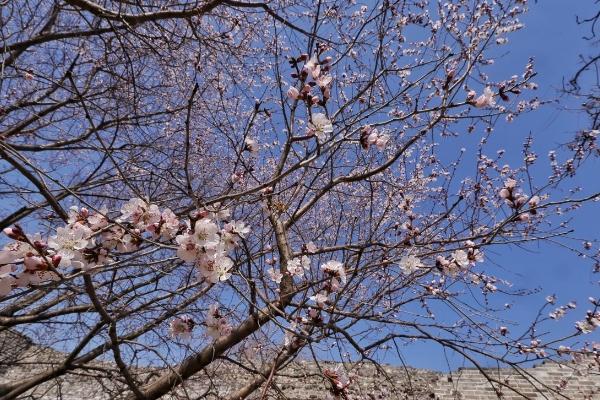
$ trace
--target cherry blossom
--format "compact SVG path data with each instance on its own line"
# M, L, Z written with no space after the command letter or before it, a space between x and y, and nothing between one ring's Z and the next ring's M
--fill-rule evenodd
M160 222L161 214L159 208L154 204L147 204L143 199L135 198L130 200L122 206L120 221L131 221L138 229L146 229L147 226Z
M413 273L417 271L424 266L419 258L413 255L407 255L402 257L399 263L401 269L404 274L408 275Z
M73 261L81 261L81 256L80 251L93 243L93 239L91 238L92 232L87 226L76 224L71 227L61 227L57 228L56 235L49 238L48 242L48 246L52 248L56 254L60 256L61 258L59 266L63 267L70 266Z
M244 141L245 147L245 149L252 153L255 153L259 151L259 146L257 141L256 140L249 137L246 137Z
M588 311L586 319L581 321L576 321L576 327L581 333L586 334L593 332L596 328L600 327L600 312L596 312Z
M316 303L319 308L323 308L327 302L329 298L326 292L320 292L310 297L310 300Z
M312 115L311 123L310 121L309 126L309 132L314 135L318 138L319 142L325 142L333 131L333 126L331 122L324 113L316 113Z
M109 222L106 216L108 214L108 210L104 207L97 213L93 213L87 217L87 222L91 230L98 231L103 229L108 226Z
M203 218L195 222L193 236L196 244L201 247L212 248L216 247L219 242L219 228L214 222L207 218Z
M163 240L168 240L172 238L176 235L179 230L179 221L177 217L170 209L167 208L162 211L159 221L150 224L146 226L146 231L151 233L154 239L160 238Z
M0 252L0 264L7 264L14 263L23 259L27 253L36 253L37 251L28 243L24 241L18 241L7 244ZM37 234L31 235L30 241L35 242L41 242L41 235Z
M283 277L283 274L273 268L269 268L267 271L268 274L270 279L275 282L275 283L280 284Z
M360 141L361 145L364 149L368 149L370 145L375 145L379 151L383 151L387 145L390 138L390 135L380 133L377 129L372 128L371 126L367 125L361 129L361 134Z
M300 98L300 93L298 89L292 86L292 87L289 88L287 92L287 95L290 99L295 100Z
M452 255L454 262L461 268L467 268L470 264L470 263L467 252L463 250L456 250Z
M313 75L316 69L319 68L318 71L317 76L320 71L320 67L316 55L313 55L305 64L303 68L303 70L312 75Z
M326 274L332 277L332 291L336 291L339 289L340 283L346 284L347 280L346 276L346 272L343 264L337 261L331 260L322 265L321 266L321 270Z
M301 256L288 261L287 268L288 272L293 276L300 277L304 275L304 271L310 269L310 259L306 256Z
M325 89L330 85L333 79L331 75L320 75L319 77L315 79L315 81L320 88L324 90Z
M226 246L229 250L234 248L238 246L241 239L245 238L250 231L250 227L246 226L244 222L240 221L231 221L225 224L221 234L221 239Z
M221 281L226 281L231 275L230 271L233 266L233 262L226 254L224 250L214 249L202 255L197 263L197 267L200 274L203 277L210 283L217 283Z
M316 253L318 249L316 245L311 241L306 244L306 250L307 252L312 254Z
M185 339L187 340L191 338L192 331L195 325L194 319L187 315L183 315L175 318L170 322L169 330L170 334L173 338L180 339Z
M220 314L218 304L212 304L209 309L208 314L205 320L206 330L206 334L213 339L217 339L223 336L230 335L232 327L228 323L227 319Z
M483 94L476 98L474 102L474 105L479 108L490 107L488 106L493 106L495 105L494 94L490 87L486 87L484 90Z

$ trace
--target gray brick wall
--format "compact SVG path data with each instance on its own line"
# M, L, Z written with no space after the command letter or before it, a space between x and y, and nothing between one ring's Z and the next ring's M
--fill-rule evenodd
M401 399L406 400L526 400L600 400L600 365L596 359L590 357L578 363L559 364L546 362L531 368L518 371L506 369L488 369L481 372L476 369L460 369L450 374L444 374L423 370L385 366L378 369L369 363L345 366L352 381L349 392L351 400ZM34 389L20 398L37 399L85 400L118 399L124 392L124 385L118 380L119 374L114 365L107 362L92 362L85 369L74 371ZM4 333L0 335L0 390L4 384L20 381L55 366L64 359L64 354L51 349L33 345L24 336ZM315 364L308 362L298 362L289 365L272 379L274 384L267 392L265 399L316 400L329 398L326 381ZM171 400L203 397L208 400L222 399L251 379L249 374L242 369L219 361L205 374L200 374L164 398ZM140 382L161 371L146 369L135 369L135 373ZM334 369L339 365L321 362L320 367ZM262 398L262 388L251 399Z

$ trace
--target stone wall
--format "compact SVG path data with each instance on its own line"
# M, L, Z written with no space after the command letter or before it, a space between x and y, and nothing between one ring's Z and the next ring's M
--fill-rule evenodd
M521 399L582 400L600 400L600 374L599 365L595 359L589 358L576 363L559 364L553 363L543 363L535 367L517 371L505 369L460 369L450 374L407 368L384 366L377 368L371 364L362 364L347 366L347 374L352 380L349 392L349 400L401 399L406 400L513 400ZM120 381L118 371L112 363L98 361L88 364L85 368L77 370L39 386L19 398L28 399L94 400L119 398L124 392L124 386ZM64 359L64 354L48 348L34 345L25 336L5 331L0 337L0 395L5 384L19 381L56 366ZM329 398L328 384L316 364L307 362L292 363L273 377L273 384L265 394L264 399L317 400ZM195 377L164 398L171 400L203 398L209 400L223 399L250 380L249 373L238 367L213 366L217 369ZM161 372L149 369L135 369L136 378L144 381ZM341 370L341 366L329 363L320 363L321 369ZM262 387L250 399L260 399L264 392Z

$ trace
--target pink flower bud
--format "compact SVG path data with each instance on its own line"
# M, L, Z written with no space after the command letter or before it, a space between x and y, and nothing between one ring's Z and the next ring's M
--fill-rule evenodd
M42 251L40 250L45 250L43 249L47 248L47 244L44 243L39 241L34 241L34 243L33 244L36 249Z
M14 240L21 241L25 241L26 239L25 235L22 229L17 225L16 225L12 228L5 228L3 231L8 237Z
M58 267L62 258L60 255L57 254L52 256L51 260L54 267Z
M520 215L519 216L519 220L522 222L528 222L530 218L529 214L522 214Z
M529 201L528 203L530 207L534 208L535 206L536 208L539 203L540 199L539 196L533 196Z
M516 199L515 204L516 207L520 207L524 205L527 201L527 198L525 196L521 196Z
M3 231L8 237L16 241L18 236L14 233L13 228L5 228Z
M296 88L292 86L288 89L287 94L287 96L291 99L295 100L299 98L300 94L300 93L297 88Z
M504 188L500 190L499 195L502 199L506 199L510 197L510 191L506 188Z
M302 90L302 92L306 93L310 93L311 89L311 86L309 84L305 84Z

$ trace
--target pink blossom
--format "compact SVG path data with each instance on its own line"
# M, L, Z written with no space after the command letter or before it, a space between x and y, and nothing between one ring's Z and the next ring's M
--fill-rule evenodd
M93 245L94 242L91 236L93 232L86 226L80 224L76 224L71 227L61 227L57 228L56 235L49 238L48 245L55 253L61 257L59 266L64 267L70 266L73 260L81 260L81 250L85 249L88 245Z
M490 87L486 87L483 94L476 98L475 103L474 103L476 107L481 108L482 108L495 105L494 94Z
M289 88L287 92L287 95L290 99L295 100L299 99L300 95L300 93L298 89L292 86L292 87Z
M220 313L218 304L212 304L209 309L208 314L205 320L206 328L206 332L208 336L214 339L218 339L220 337L225 336L231 333L232 328L224 317Z
M280 284L283 277L283 274L273 268L271 268L267 270L268 275L271 280L278 284Z
M320 292L315 295L310 297L310 300L314 301L317 305L319 308L323 308L328 300L328 294L324 292Z
M195 323L191 317L187 315L183 315L172 320L170 323L169 331L171 336L174 338L190 339L192 331L195 325Z

